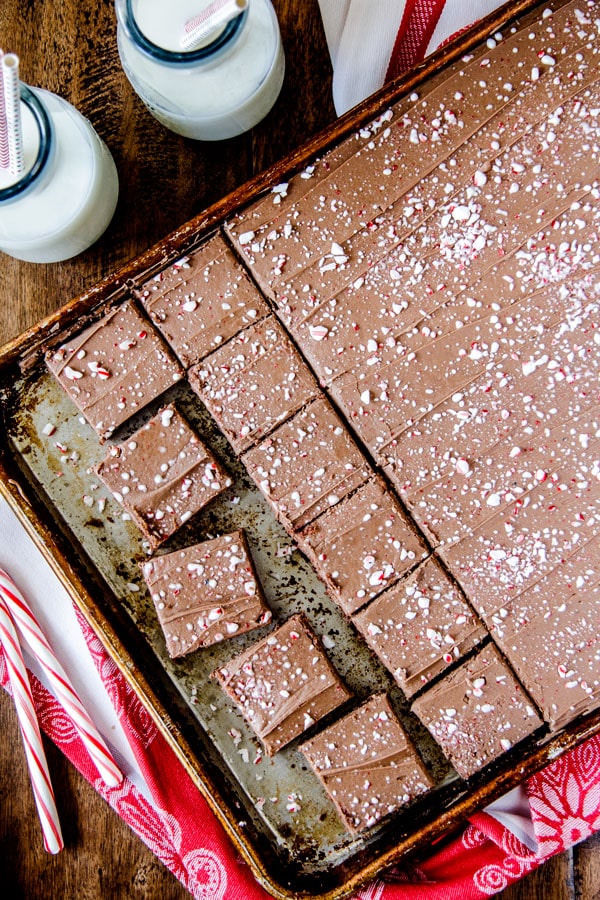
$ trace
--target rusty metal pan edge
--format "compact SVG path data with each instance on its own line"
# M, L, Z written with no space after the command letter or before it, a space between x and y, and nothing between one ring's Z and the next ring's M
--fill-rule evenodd
M364 864L342 883L323 893L295 891L283 886L266 867L259 852L237 823L234 814L181 732L122 643L116 631L95 604L82 580L58 549L50 531L37 516L25 488L6 469L0 457L0 491L75 604L104 645L114 663L149 712L155 724L262 887L277 900L344 900L403 858L458 828L475 812L590 737L600 733L600 710L575 722L527 755L526 759L473 790L467 789L448 810ZM0 348L0 372L16 365L24 370L55 338L81 325L82 317L92 316L97 308L125 296L130 281L167 264L222 225L227 217L254 200L275 182L292 175L314 157L325 152L439 70L476 46L490 33L544 4L536 0L518 0L506 3L435 52L426 61L384 87L344 115L331 126L187 222L141 254Z

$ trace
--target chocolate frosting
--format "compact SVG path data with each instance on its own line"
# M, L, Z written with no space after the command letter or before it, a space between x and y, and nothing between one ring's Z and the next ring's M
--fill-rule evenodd
M157 556L141 564L143 574L153 599L171 658L179 657L193 650L226 640L270 622L271 613L265 602L254 568L244 533L237 531L183 549Z
M346 701L350 694L331 665L318 639L311 630L303 616L294 615L265 638L247 649L215 672L214 676L237 705L266 748L268 754L272 755Z
M181 368L159 334L132 302L128 301L110 312L75 337L48 354L46 358L47 366L73 401L102 439L109 437L117 428L134 414L160 395L183 376Z
M570 2L555 9L549 4L524 27L505 30L395 105L291 181L283 196L261 198L226 224L227 231L337 409L397 491L414 524L483 622L554 730L597 705L600 657L590 622L597 589L591 561L599 537L598 418L598 366L600 143L599 49L595 5ZM391 630L397 610L387 612L385 594L356 617L347 559L359 559L356 541L347 557L326 559L345 500L299 530L298 541L343 607L361 626ZM409 643L405 670L429 676L417 644ZM390 639L371 634L371 644L389 666Z
M112 446L106 457L96 468L96 472L115 497L131 515L148 540L152 548L156 548L202 508L232 484L231 479L173 404L162 409L124 442Z
M395 582L427 555L427 548L407 520L400 504L379 478L373 478L348 497L342 500L298 533L297 539L301 548L313 562L316 569L324 579L331 594L345 612L351 615Z
M179 259L140 286L133 290L184 366L188 367L200 361L214 349L232 337L245 327L268 314L268 308L262 296L250 279L246 271L236 260L229 246L221 235L217 234L198 249Z
M249 473L267 497L279 519L291 533L305 525L353 491L367 480L372 472L371 467L350 436L346 427L325 397L320 396L243 456L243 461Z
M392 674L406 695L410 697L425 686L433 677L442 673L485 638L487 632L458 588L451 580L435 558L430 557L413 572L382 593L363 610L352 617L353 622L369 645Z
M318 389L315 380L285 332L274 317L269 317L241 332L228 343L205 358L203 362L188 371L190 383L236 451L242 452L303 406L316 395Z
M334 802L346 826L353 832L358 832L374 825L381 819L406 805L431 787L432 783L413 746L393 711L385 694L377 694L311 739L303 743L300 748L321 780L326 791Z
M464 779L469 777L533 732L543 723L538 713L493 644L488 644L442 680L433 685L413 703L412 709L427 727L457 771Z

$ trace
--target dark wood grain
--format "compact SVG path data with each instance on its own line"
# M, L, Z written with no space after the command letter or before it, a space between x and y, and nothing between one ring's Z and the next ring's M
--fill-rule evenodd
M336 119L331 99L331 69L316 0L275 0L286 53L286 76L281 97L269 116L249 134L218 144L199 144L174 135L160 126L146 111L125 80L117 56L112 0L63 0L52 4L30 0L2 0L0 7L0 45L20 55L23 80L56 92L72 102L90 119L113 153L120 175L120 197L114 221L96 245L73 261L47 266L22 263L0 254L0 344L9 340L164 237L181 224L289 152ZM184 889L51 744L46 747L66 843L65 850L55 858L44 852L12 702L0 691L0 871L4 896L34 900L50 898L89 900L108 897L177 900L189 895ZM600 839L592 838L569 853L555 858L502 894L502 900L596 900L600 895Z

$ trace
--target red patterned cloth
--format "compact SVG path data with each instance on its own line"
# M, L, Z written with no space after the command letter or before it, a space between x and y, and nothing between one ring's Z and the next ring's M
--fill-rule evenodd
M150 800L128 779L117 788L107 788L99 777L69 718L51 694L31 675L34 697L42 728L105 800L198 900L267 900L268 894L255 882L249 868L241 862L227 836L146 711L85 621L79 620L87 645L124 729L150 793ZM477 813L463 830L437 843L427 855L386 873L385 879L373 883L356 894L356 900L474 900L496 894L541 864L545 859L584 839L600 828L600 737L595 737L560 758L527 782L526 787L539 852L532 852L487 813ZM10 692L4 658L0 650L0 683Z

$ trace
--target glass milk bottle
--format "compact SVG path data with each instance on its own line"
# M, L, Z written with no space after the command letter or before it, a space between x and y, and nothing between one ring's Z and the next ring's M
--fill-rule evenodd
M108 225L114 213L118 196L118 176L112 156L89 122L68 102L48 91L20 85L24 170L20 175L11 174L9 170L0 168L0 250L11 256L30 262L47 263L65 260L82 252L98 239Z
M181 40L187 23L208 7L206 0L115 0L119 54L125 72L134 89L156 119L171 130L189 138L208 141L222 140L241 134L256 125L269 111L277 99L284 78L284 57L277 18L269 0L249 0L242 12L209 36L204 44L189 50L182 49Z

